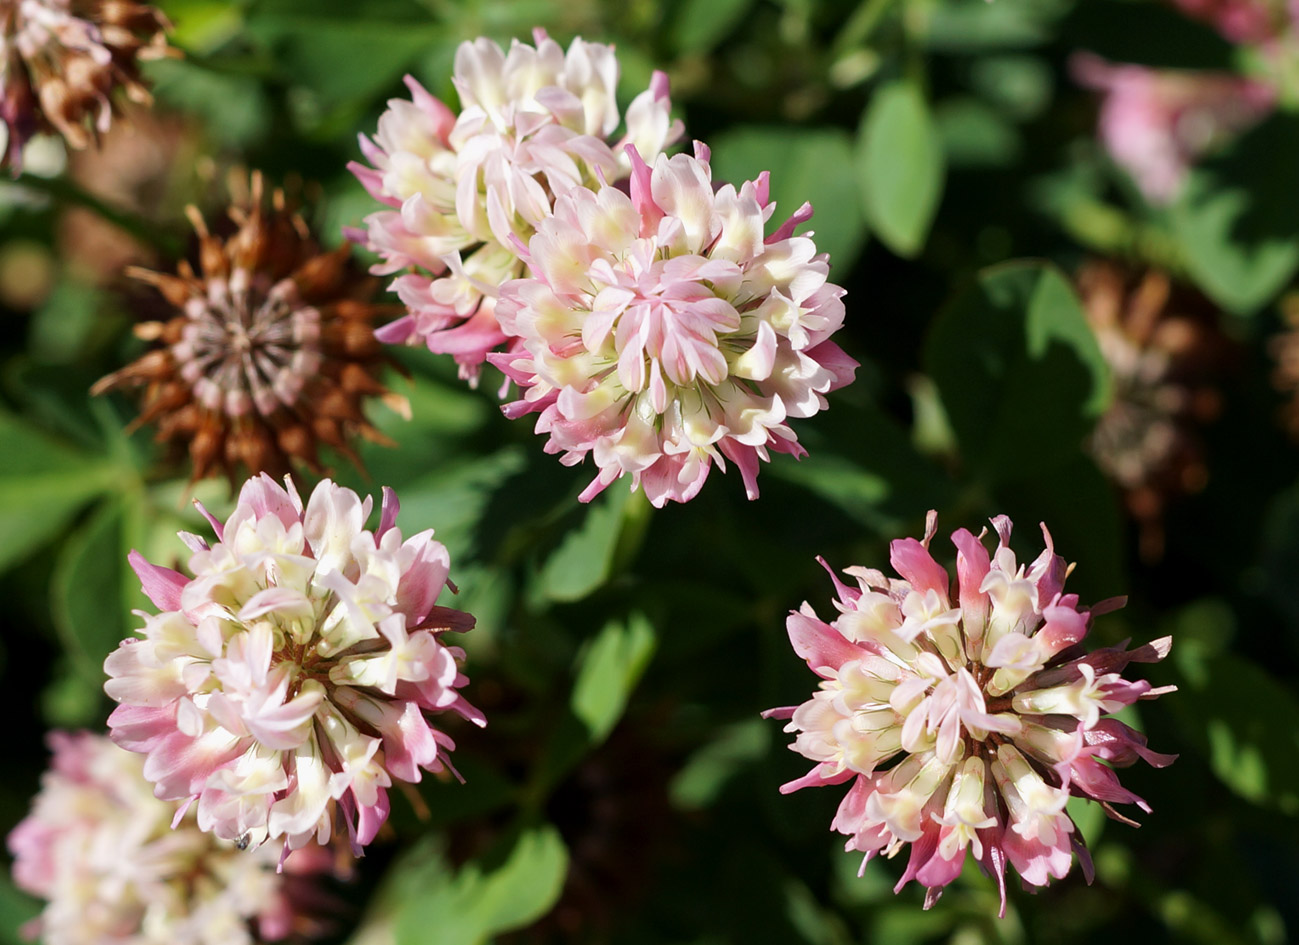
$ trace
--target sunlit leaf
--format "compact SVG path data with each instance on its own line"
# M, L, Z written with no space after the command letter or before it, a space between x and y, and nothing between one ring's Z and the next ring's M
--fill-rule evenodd
M602 742L622 715L631 692L643 673L654 651L656 638L653 626L641 614L634 614L625 621L610 621L583 653L571 699L573 713L586 725L592 743Z
M77 512L92 498L113 488L118 480L118 471L104 460L83 454L52 439L39 430L6 413L0 412L0 454L4 459L0 466L0 534L5 538L0 544L0 570L6 569L60 533Z
M546 560L538 577L544 595L553 601L572 601L582 599L601 586L609 575L613 564L625 507L633 500L628 490L616 484L585 508L585 517L581 525L567 534L561 543ZM634 501L644 501L639 494Z
M875 92L863 118L855 157L867 218L874 233L894 252L907 257L916 255L923 247L942 194L945 169L941 139L924 96L916 85L902 80L882 87Z
M469 861L454 870L440 853L426 846L395 866L406 873L402 884L409 893L397 903L393 932L396 945L481 945L497 935L527 925L547 912L558 898L567 872L568 853L555 827L546 825L521 831L497 857Z
M1181 197L1173 208L1173 225L1192 275L1208 295L1227 308L1240 313L1250 313L1269 301L1290 281L1299 266L1299 239L1293 222L1299 218L1299 192L1287 185L1287 177L1299 161L1299 116L1280 113L1241 137L1227 152L1199 163L1192 171Z
M716 738L694 753L673 779L669 790L674 806L683 809L700 809L708 807L717 797L730 779L748 764L760 757L769 749L772 738L773 723L756 717L720 730Z

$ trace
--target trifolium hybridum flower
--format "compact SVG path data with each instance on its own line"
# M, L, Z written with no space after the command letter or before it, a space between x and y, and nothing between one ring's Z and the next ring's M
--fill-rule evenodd
M757 469L771 452L805 454L789 422L811 416L828 406L824 395L852 381L857 364L830 339L844 321L843 290L828 281L829 263L808 235L793 236L794 228L812 215L807 203L770 234L763 235L775 205L769 201L767 173L740 185L714 187L706 147L697 143L695 155L658 156L651 169L632 147L630 194L615 186L570 191L557 199L554 214L540 223L528 246L529 277L505 285L496 312L502 327L520 339L513 350L490 357L523 392L505 411L511 417L538 411L537 432L550 436L546 448L571 466L591 457L597 475L580 497L586 502L625 474L659 508L669 501L686 502L699 492L713 464L737 466L749 498L757 498Z
M446 631L471 629L474 617L436 602L450 583L448 553L428 529L405 539L396 525L397 496L385 487L378 528L369 531L372 502L325 479L304 504L286 476L287 491L263 474L246 482L225 525L211 519L217 543L184 533L193 578L130 555L145 592L161 612L144 615L143 639L127 639L105 661L107 693L120 704L108 719L112 738L121 746L147 755L144 771L159 798L197 803L197 826L246 847L277 839L289 850L347 834L356 853L372 840L389 813L388 789L396 782L419 782L422 769L439 772L447 767L452 738L430 725L430 716L451 711L481 725L484 717L461 696L463 651L442 641Z
M382 341L426 344L430 351L454 355L462 376L475 383L487 354L508 340L493 316L497 291L503 283L524 273L517 247L529 239L560 193L624 179L631 170L622 146L631 143L649 160L681 136L681 122L670 119L667 75L658 71L621 116L616 101L619 66L613 47L574 39L567 51L538 28L534 46L515 41L507 52L486 37L461 44L456 53L453 79L462 108L458 115L408 77L412 100L391 99L373 141L362 135L360 145L372 168L355 162L350 167L372 196L388 208L370 215L352 237L383 257L373 270L376 274L402 274L391 283L410 313L379 331Z
M968 853L998 883L1005 912L1005 864L1010 863L1028 885L1041 886L1066 875L1076 853L1090 881L1090 855L1064 807L1071 795L1096 800L1113 818L1132 823L1111 805L1130 802L1149 812L1146 802L1121 786L1115 770L1142 760L1161 768L1176 757L1151 752L1142 735L1110 715L1131 704L1172 690L1122 677L1129 662L1157 662L1171 650L1167 636L1129 651L1123 646L1086 652L1081 645L1094 616L1123 605L1121 598L1086 608L1062 589L1069 570L1043 527L1047 547L1035 561L1020 565L1009 545L1011 522L1003 515L992 520L1000 542L990 555L982 540L963 528L955 532L957 583L929 552L937 518L931 511L923 540L894 541L890 559L901 580L859 566L845 570L858 584L848 587L834 575L839 616L827 624L806 604L788 617L787 628L794 649L821 679L819 690L802 705L770 710L766 716L790 720L786 730L798 734L791 749L817 763L808 774L783 786L780 791L852 782L831 827L849 838L845 849L866 853L862 868L876 855L894 856L909 844L911 854L897 889L914 879L927 888L926 909L961 871Z
M334 855L324 847L298 851L281 860L281 851L269 846L246 852L197 828L193 812L177 815L176 806L155 798L142 774L143 758L115 745L106 737L85 732L53 732L47 737L54 756L27 817L8 836L15 885L46 902L38 918L22 931L48 945L257 945L300 937L322 927L309 908L322 897L316 878L330 870Z

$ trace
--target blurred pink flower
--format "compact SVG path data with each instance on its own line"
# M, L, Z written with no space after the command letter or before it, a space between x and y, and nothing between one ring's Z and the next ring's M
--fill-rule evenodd
M1157 662L1170 651L1170 637L1128 651L1124 645L1087 652L1080 646L1094 616L1122 606L1122 598L1085 608L1062 588L1069 570L1043 525L1046 548L1035 561L1022 566L1009 546L1011 523L1004 515L991 520L1000 540L991 556L980 539L963 528L955 532L957 583L928 551L937 518L930 512L924 538L893 541L890 559L901 580L859 566L845 570L859 585L849 588L834 575L839 616L827 625L806 602L788 618L787 629L795 651L821 679L819 692L801 706L772 709L765 716L791 720L785 730L798 733L792 749L817 764L808 774L781 787L782 794L804 787L853 782L831 827L849 837L845 848L866 853L862 866L879 853L892 857L910 843L910 858L897 889L914 879L927 887L926 909L961 871L968 851L999 887L1005 915L1005 863L1013 865L1027 884L1040 886L1067 874L1075 852L1091 880L1091 859L1064 806L1071 795L1098 800L1111 817L1131 823L1110 805L1130 802L1149 812L1144 801L1121 786L1113 769L1142 760L1161 768L1176 758L1148 751L1143 735L1109 716L1134 702L1173 690L1121 677L1128 662Z
M1078 83L1103 94L1099 120L1099 136L1113 159L1131 175L1147 199L1156 204L1167 203L1176 197L1192 164L1201 155L1260 121L1274 106L1277 92L1269 85L1234 75L1150 69L1139 65L1112 65L1091 54L1075 54L1070 65Z
M457 667L464 651L441 643L443 632L472 628L472 615L434 604L448 581L449 554L428 529L405 540L395 524L399 504L393 491L385 487L379 526L373 533L365 529L372 502L325 479L304 506L288 476L288 492L263 473L245 483L235 509L224 526L212 519L217 544L184 533L194 578L151 564L134 551L129 557L146 593L162 613L145 615L144 640L126 640L105 662L107 693L120 704L108 719L114 742L148 756L143 770L161 799L197 801L197 826L245 846L283 837L286 850L326 841L345 824L355 853L372 840L389 813L387 790L395 780L418 783L422 769L441 772L454 743L428 723L426 713L451 710L480 725L485 720L457 691L467 680Z
M696 496L714 463L735 462L750 498L757 498L757 465L773 451L802 456L804 452L787 420L808 417L827 407L824 394L851 382L857 364L828 338L843 324L842 289L826 281L830 265L809 236L792 236L795 226L812 216L807 203L769 237L762 234L772 211L765 172L755 181L713 189L707 151L697 144L697 157L660 155L651 170L630 147L633 168L629 195L612 186L571 191L557 199L554 215L540 223L527 257L532 276L505 285L496 311L504 330L521 338L517 349L490 358L522 389L523 397L503 408L510 417L540 411L536 430L550 436L546 449L571 466L591 454L599 471L580 498L586 502L627 472L656 507Z
M22 931L49 945L243 945L280 940L309 929L313 923L301 907L321 897L310 876L329 870L332 855L319 848L292 853L280 866L280 852L269 847L247 852L197 829L192 815L177 816L175 806L154 798L142 773L142 759L97 734L52 732L48 738L54 757L29 814L8 836L8 847L14 857L13 874L16 886L46 901L42 914Z
M1285 4L1279 0L1172 0L1173 4L1188 16L1209 23L1225 38L1232 42L1240 44L1261 44L1273 39L1285 31L1289 17Z
M560 193L625 178L631 168L621 148L629 142L651 158L682 135L681 122L671 120L667 75L655 71L649 87L632 101L625 115L626 133L613 140L620 118L615 96L619 69L613 47L574 39L567 52L538 28L534 47L515 41L507 54L486 37L461 44L456 53L454 79L463 110L457 115L408 76L412 100L391 99L373 142L362 135L360 145L372 168L353 161L350 168L374 198L388 207L365 218L366 229L351 235L383 258L371 271L387 275L414 268L391 283L410 313L378 332L386 342L424 342L431 351L454 355L462 376L475 383L487 353L507 341L493 314L498 287L525 271L517 253Z

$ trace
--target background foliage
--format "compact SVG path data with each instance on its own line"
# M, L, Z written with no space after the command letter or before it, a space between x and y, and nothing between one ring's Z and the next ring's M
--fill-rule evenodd
M715 477L695 502L654 512L616 486L585 508L575 498L589 477L544 455L530 424L501 417L493 377L469 391L440 358L404 351L411 422L377 407L372 418L401 447L363 449L368 479L339 459L336 477L361 491L396 486L408 530L432 526L451 551L460 607L474 613L467 694L491 719L487 730L458 729L455 761L468 784L426 779L416 803L395 799L391 828L342 889L334 940L357 945L504 942L743 943L1172 941L1276 945L1299 931L1299 738L1296 448L1279 423L1270 349L1299 266L1299 121L1289 89L1274 116L1205 156L1172 206L1151 205L1096 140L1097 97L1070 78L1076 51L1163 68L1251 71L1251 53L1163 3L1134 0L523 0L506 4L441 0L173 0L163 4L187 57L151 68L166 140L157 172L143 181L130 160L74 158L71 183L33 175L0 186L0 588L8 629L0 642L11 725L0 816L6 828L23 816L45 762L45 728L103 725L102 657L135 627L143 599L125 558L132 547L159 563L182 558L175 530L199 527L187 496L228 508L225 484L186 485L185 471L165 466L146 432L130 433L127 398L89 399L89 384L139 352L129 328L150 303L103 265L103 244L122 248L128 231L96 235L104 211L128 210L136 259L162 263L187 243L182 204L219 208L226 168L257 167L318 197L314 221L331 244L374 207L345 167L408 71L448 102L455 44L483 33L505 41L543 23L555 37L617 42L627 98L664 67L688 133L713 145L715 177L732 180L771 169L773 197L786 212L812 200L816 238L848 294L843 346L863 363L857 382L798 430L812 456L800 463L782 455L761 473L762 499L747 503L737 476ZM918 532L933 507L944 535L1003 511L1016 519L1021 553L1038 551L1037 521L1048 523L1084 602L1127 593L1130 606L1097 622L1098 642L1174 634L1173 657L1148 675L1182 690L1131 715L1156 750L1182 753L1171 770L1132 769L1123 780L1155 808L1139 830L1075 811L1097 858L1093 888L1076 875L1034 896L1013 888L1007 918L997 921L994 887L971 868L927 914L918 887L892 894L901 863L859 864L828 829L840 791L776 792L807 767L759 710L806 699L813 679L787 646L783 615L806 599L827 612L832 588L814 560L884 567L889 539ZM1204 487L1167 505L1160 554L1139 553L1139 530L1085 445L1094 425L1120 394L1070 282L1082 260L1097 255L1159 266L1212 299L1227 363L1214 380L1220 415L1204 429ZM0 882L0 944L35 906Z

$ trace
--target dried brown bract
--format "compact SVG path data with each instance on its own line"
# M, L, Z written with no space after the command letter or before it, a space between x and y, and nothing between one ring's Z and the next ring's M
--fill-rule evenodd
M126 274L154 286L178 314L165 321L145 321L136 327L138 337L158 344L130 365L96 382L93 394L124 387L144 387L141 413L133 425L155 424L158 440L187 450L194 480L224 473L234 486L237 469L281 476L296 462L320 472L319 447L329 446L360 465L350 441L354 435L391 445L366 419L361 408L367 397L378 397L405 415L405 400L387 390L378 377L386 358L373 334L375 320L392 314L392 307L372 302L378 283L352 263L349 247L324 252L311 236L303 218L289 209L280 189L265 200L261 175L253 174L250 192L234 200L228 214L237 229L226 239L213 234L196 208L187 210L198 237L199 272L183 261L175 275L130 267Z

